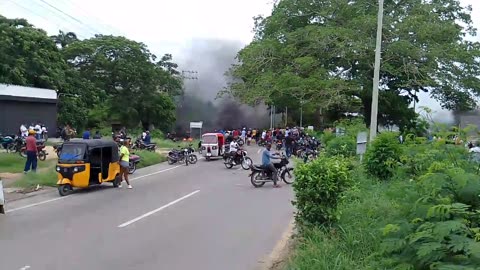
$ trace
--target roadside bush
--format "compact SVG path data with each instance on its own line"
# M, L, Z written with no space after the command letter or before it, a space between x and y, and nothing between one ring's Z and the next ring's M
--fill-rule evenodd
M351 157L356 155L356 142L354 138L347 136L340 136L342 137L337 137L329 141L329 142L326 147L326 154L329 156L338 156Z
M335 133L329 130L325 130L321 136L321 143L324 145L328 145L328 143L336 137Z
M298 165L295 169L296 180L293 185L296 197L293 203L297 207L296 219L297 225L303 226L320 225L329 225L336 221L338 217L337 212L337 206L341 199L344 191L348 189L352 184L351 167L350 161L341 157L326 157L322 156L310 163Z
M399 166L402 152L402 148L398 140L398 134L391 132L387 132L378 135L374 141L370 143L370 146L368 147L364 157L364 165L366 169L369 174L380 179L384 180L388 179L392 177L397 167Z
M405 209L410 209L407 219L385 226L383 231L386 237L382 244L383 267L390 269L477 269L480 264L480 181L477 175L468 173L460 168L441 166L441 162L437 164L433 164L428 173L422 176L416 187L420 197L418 201L403 205Z
M165 156L155 152L145 151L138 151L138 150L134 152L135 154L141 157L141 160L138 164L137 168L141 168L157 164L166 161L167 158Z

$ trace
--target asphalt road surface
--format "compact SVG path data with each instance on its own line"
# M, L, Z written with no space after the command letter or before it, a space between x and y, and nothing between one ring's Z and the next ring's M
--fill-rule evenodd
M293 217L292 188L282 183L282 188L273 188L270 182L261 188L255 188L249 183L248 173L237 166L230 170L225 168L222 160L208 162L201 159L197 164L188 167L162 164L139 170L131 176L134 189L113 189L109 183L94 189L84 190L65 197L59 197L58 193L40 195L27 200L15 201L7 205L7 215L0 215L0 270L28 269L33 270L98 270L154 269L179 270L255 270L272 250ZM259 148L246 148L256 164L260 161Z

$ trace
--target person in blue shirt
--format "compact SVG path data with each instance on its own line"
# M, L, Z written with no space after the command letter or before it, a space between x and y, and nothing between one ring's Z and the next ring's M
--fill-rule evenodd
M84 131L82 138L87 140L90 139L90 130L88 127L88 129Z
M274 165L271 161L271 159L281 159L279 158L277 153L273 154L270 152L271 148L271 143L267 143L266 145L266 149L263 151L262 156L262 166L272 172L272 179L274 183L274 187L280 187L277 183L278 179L277 175L277 171Z
M146 135L144 139L145 140L143 140L146 145L151 144L151 137L149 131L146 131Z

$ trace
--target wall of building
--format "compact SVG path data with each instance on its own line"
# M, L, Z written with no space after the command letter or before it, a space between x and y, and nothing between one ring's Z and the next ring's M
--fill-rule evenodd
M57 108L56 103L19 101L13 100L0 100L0 134L17 134L19 130L20 125L24 124L28 125L39 122L45 124L50 135L52 137L56 130L57 112Z

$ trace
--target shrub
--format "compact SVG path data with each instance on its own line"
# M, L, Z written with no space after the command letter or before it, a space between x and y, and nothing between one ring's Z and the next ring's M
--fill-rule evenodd
M336 138L336 136L334 132L327 130L325 130L321 136L321 142L325 145L327 145L329 142L335 138Z
M157 164L166 161L166 157L165 156L155 152L145 151L137 151L139 150L135 151L135 154L141 157L141 161L138 164L137 168L141 168Z
M382 244L383 266L390 269L477 269L480 262L480 181L476 175L468 173L459 168L441 166L441 161L430 168L430 172L422 176L416 187L421 199L403 206L409 209L408 219L384 227L384 233L386 237Z
M340 136L342 137L337 137L329 141L329 142L326 147L326 154L329 156L336 156L340 155L346 157L351 157L356 155L356 142L354 138L347 136Z
M303 226L306 225L329 225L338 219L336 209L344 191L351 187L352 179L350 169L351 164L348 160L338 156L329 158L322 156L310 163L298 165L295 170L296 180L293 185L296 197L293 203L297 207L296 219L297 225Z
M392 132L387 132L379 135L368 147L364 157L364 165L368 173L373 176L383 180L388 179L392 177L394 172L400 163L401 153L402 155L402 149L399 143L397 134Z

